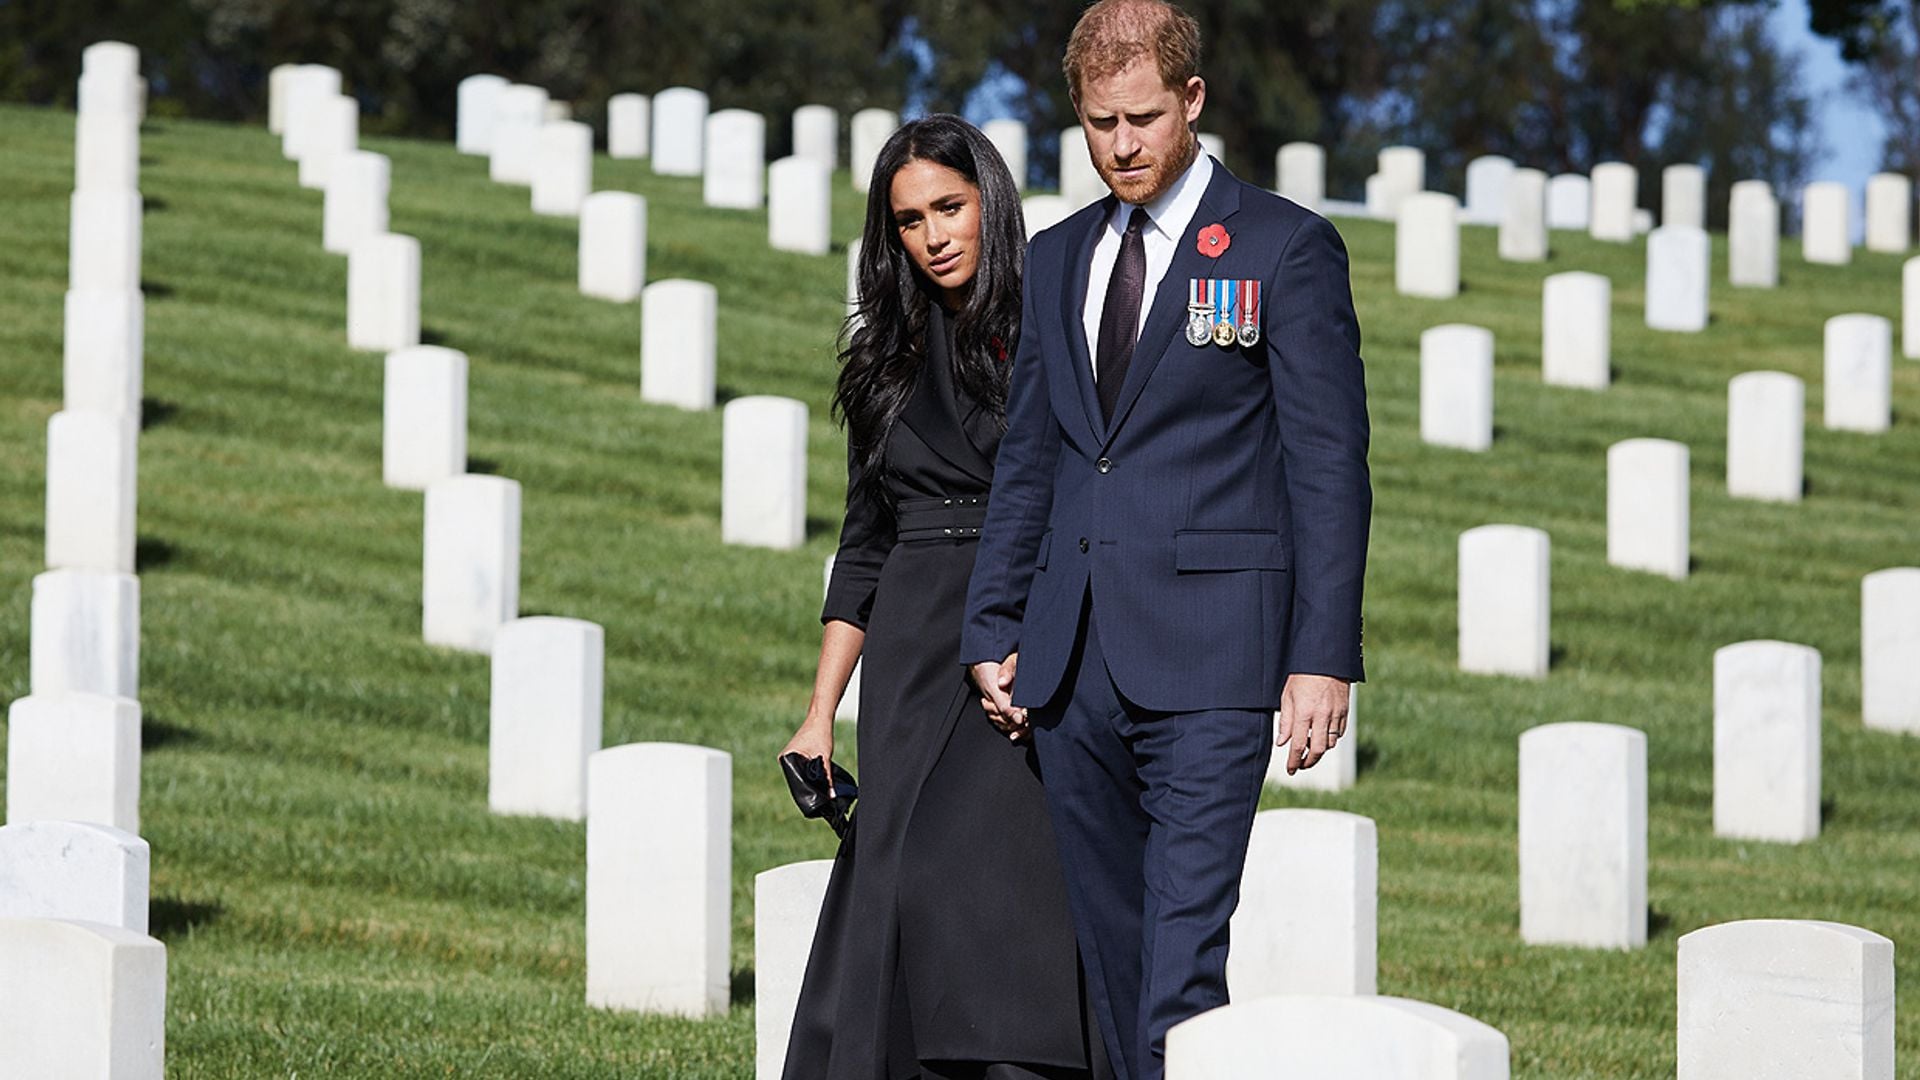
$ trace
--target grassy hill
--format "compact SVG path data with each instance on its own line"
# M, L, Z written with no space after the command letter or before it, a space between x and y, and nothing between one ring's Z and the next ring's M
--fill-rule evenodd
M422 240L425 337L469 353L472 466L524 484L522 611L589 618L607 627L606 742L689 740L734 754L735 1009L706 1023L600 1013L584 1006L582 828L491 816L485 806L487 659L423 646L419 628L422 499L380 485L381 358L345 348L345 260L320 251L320 193L303 190L264 130L168 120L144 131L147 428L140 455L140 569L143 589L144 831L153 848L153 931L169 945L169 1074L186 1078L339 1075L739 1078L752 1070L751 877L768 866L831 854L829 831L795 816L771 759L802 714L817 644L821 562L833 547L844 486L842 439L827 415L845 260L769 252L764 214L705 209L697 182L654 177L644 163L596 160L595 187L641 191L650 201L650 278L699 278L719 286L721 394L788 394L812 409L808 546L789 554L719 544L720 418L639 403L639 307L585 299L575 290L575 223L532 216L524 189L489 183L484 162L435 143L367 138L393 161L392 228ZM1498 262L1491 229L1465 230L1462 297L1439 303L1393 293L1391 227L1344 220L1370 370L1376 512L1367 600L1371 681L1361 693L1361 783L1343 796L1267 794L1266 805L1326 805L1374 817L1380 841L1380 990L1455 1007L1509 1034L1517 1077L1653 1077L1673 1074L1675 938L1702 925L1746 917L1817 917L1868 926L1898 942L1901 983L1920 979L1920 740L1864 731L1859 720L1859 578L1920 557L1920 364L1896 360L1894 431L1878 437L1825 431L1820 425L1822 320L1848 310L1898 315L1899 260L1861 253L1850 268L1811 268L1785 243L1781 290L1738 293L1725 286L1725 237L1715 237L1714 324L1702 335L1659 334L1642 325L1644 250L1559 233L1547 265ZM1571 719L1630 724L1649 734L1651 943L1631 954L1522 947L1517 935L1516 738L1528 726ZM58 407L72 115L0 107L0 693L26 694L29 580L41 568L45 422ZM1825 833L1798 848L1718 840L1711 835L1711 654L1716 646L1766 636L1817 646L1824 658ZM1540 526L1552 535L1554 673L1541 683L1459 675L1454 664L1456 535L1492 521ZM1605 448L1634 435L1679 439L1691 447L1694 575L1682 584L1605 565ZM1726 380L1765 367L1808 380L1807 501L1783 507L1731 500L1724 493ZM1455 320L1497 334L1496 448L1478 456L1418 442L1418 333ZM1539 379L1540 277L1572 268L1613 279L1615 387L1602 394L1544 387ZM841 175L835 236L853 236L862 204ZM1900 1055L1920 1062L1920 1008L1899 1019Z

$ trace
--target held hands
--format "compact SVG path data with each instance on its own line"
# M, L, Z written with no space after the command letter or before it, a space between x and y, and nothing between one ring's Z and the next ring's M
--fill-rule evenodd
M1015 676L1018 653L1010 653L1001 663L983 662L973 664L970 670L976 685L982 693L981 704L990 722L1013 742L1017 742L1030 733L1026 710L1012 704L1010 694Z
M833 723L831 717L819 720L810 714L775 760L789 753L797 753L808 759L820 758L827 779L829 797L836 795L833 786L832 754L834 743Z
M1283 692L1275 746L1285 749L1287 757L1286 771L1289 776L1316 764L1345 732L1349 707L1350 686L1346 681L1328 676L1294 673L1288 677Z

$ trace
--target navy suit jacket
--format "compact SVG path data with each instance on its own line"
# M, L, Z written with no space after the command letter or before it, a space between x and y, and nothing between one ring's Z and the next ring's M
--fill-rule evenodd
M1126 700L1148 710L1272 709L1291 672L1360 680L1362 591L1371 506L1364 376L1344 245L1333 225L1296 204L1236 179L1216 163L1214 174L1154 296L1110 423L1102 422L1083 319L1092 251L1116 201L1110 196L1034 237L1026 259L1022 326L1012 368L1005 432L971 584L961 646L963 664L1020 656L1012 696L1021 706L1042 707L1054 697L1073 651L1083 599L1091 588L1091 612L1114 683ZM1195 278L1259 279L1263 337L1251 348L1189 345L1184 332L1189 281ZM1232 240L1217 258L1199 251L1197 233L1217 222Z

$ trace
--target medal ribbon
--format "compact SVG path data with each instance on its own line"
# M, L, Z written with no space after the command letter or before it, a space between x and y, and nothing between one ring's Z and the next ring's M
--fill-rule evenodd
M1217 281L1218 287L1215 306L1216 314L1216 324L1232 324L1233 320L1236 281L1225 279Z
M1248 280L1240 283L1242 326L1257 325L1259 320L1259 294L1260 282L1256 280Z

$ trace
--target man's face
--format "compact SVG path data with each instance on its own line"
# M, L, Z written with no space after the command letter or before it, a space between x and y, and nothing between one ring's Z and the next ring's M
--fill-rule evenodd
M1169 189L1192 162L1198 146L1190 127L1198 118L1205 100L1205 82L1194 76L1181 90L1165 87L1153 57L1141 56L1117 73L1083 83L1078 106L1091 160L1100 176L1120 199L1135 206L1149 203Z

